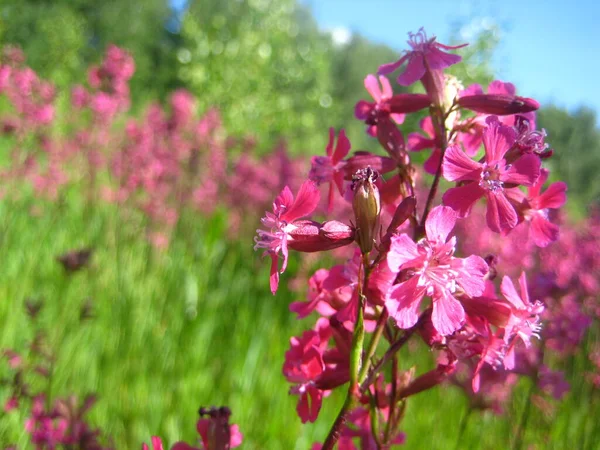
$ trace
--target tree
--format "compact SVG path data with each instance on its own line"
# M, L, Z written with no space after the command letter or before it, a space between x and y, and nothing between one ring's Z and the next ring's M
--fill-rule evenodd
M585 208L594 205L600 205L600 179L597 174L600 167L600 130L597 125L597 117L594 111L588 108L582 107L572 113L555 106L548 106L540 110L538 114L538 128L545 128L549 134L547 141L555 151L553 156L548 162L552 167L557 179L564 180L568 185L569 204L578 209L580 213L585 213Z

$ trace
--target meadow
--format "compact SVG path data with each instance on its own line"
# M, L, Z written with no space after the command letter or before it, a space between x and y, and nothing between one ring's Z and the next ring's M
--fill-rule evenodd
M167 107L152 106L139 116L128 115L128 85L133 63L127 53L113 46L102 63L91 69L87 88L76 87L58 100L47 83L28 70L16 53L2 66L13 78L0 91L4 96L0 150L3 166L3 197L0 203L0 246L3 262L0 274L0 346L5 352L0 367L0 402L6 405L0 416L0 445L4 448L52 448L33 444L25 422L32 416L32 394L44 393L47 404L74 394L80 403L90 393L97 401L85 415L85 423L100 431L106 445L119 449L139 448L153 436L161 436L165 445L182 440L196 445L199 407L228 406L243 436L242 449L303 449L324 440L343 402L343 393L335 390L325 399L317 423L302 424L281 368L291 337L312 326L311 318L299 320L289 310L290 303L306 298L307 280L317 268L341 261L334 256L292 255L276 296L269 291L269 263L253 250L255 229L281 189L289 184L295 192L308 173L310 156L289 156L283 141L270 152L257 154L253 142L228 135L215 110L199 111L192 95L178 90ZM599 224L594 216L576 223L563 216L560 222L569 241L537 252L522 264L542 279L570 251L573 272L563 280L547 321L536 348L553 348L542 355L542 362L564 377L549 386L539 386L541 366L512 380L510 392L490 400L448 382L410 398L400 428L406 435L405 448L516 448L595 448L600 437L598 379L597 240ZM432 351L422 341L413 341L398 353L399 371L434 369ZM323 128L323 145L313 154L324 154L327 127ZM467 227L464 239L476 247ZM506 268L516 275L520 268L509 263ZM63 105L48 112L55 101ZM512 246L524 244L517 236ZM15 396L20 404L8 403Z

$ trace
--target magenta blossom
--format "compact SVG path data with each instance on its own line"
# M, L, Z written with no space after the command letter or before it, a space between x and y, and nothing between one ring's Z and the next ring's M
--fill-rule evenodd
M509 301L512 306L512 313L508 323L505 329L504 340L508 347L504 359L504 364L507 369L512 370L515 366L515 345L520 339L528 348L532 337L539 337L539 333L541 329L540 320L540 314L544 311L544 306L540 301L530 302L525 272L519 277L520 295L516 290L511 279L507 276L504 277L501 284L501 291L504 297Z
M301 337L291 337L290 342L290 349L286 352L283 373L287 380L295 384L289 392L300 396L297 407L297 412L303 423L315 421L320 411L323 395L323 391L316 387L315 382L327 370L323 356L330 335L326 319L320 319L317 323L316 330L309 330L304 332Z
M202 450L216 450L228 448L234 448L240 446L243 440L243 436L237 424L232 425L218 417L212 417L208 418L201 418L197 423L197 430L200 435L203 445ZM185 450L182 446L181 450Z
M441 70L459 62L462 60L461 56L444 52L443 50L452 50L464 47L468 44L456 46L449 46L436 42L436 37L428 38L423 28L416 33L409 33L409 39L408 43L412 49L394 63L385 64L379 67L378 73L382 75L393 72L406 62L407 64L405 71L397 77L397 82L401 85L408 86L419 80L425 76L426 72L433 70Z
M425 149L432 148L433 150L430 156L424 164L424 168L427 173L434 174L438 171L442 153L441 150L441 146L435 130L431 116L428 116L420 121L420 127L424 132L426 136L421 135L423 134L413 132L409 134L407 139L408 149L412 151L420 151Z
M506 194L507 189L521 185L529 186L533 185L539 176L541 163L539 157L533 154L525 154L511 164L507 163L503 156L515 145L516 134L513 128L501 124L495 116L490 116L487 120L488 126L484 132L483 139L485 150L485 162L472 161L457 145L450 146L445 153L442 168L444 177L450 181L463 182L463 185L449 189L443 196L444 204L453 208L462 217L466 217L477 200L485 196L487 203L487 212L486 219L489 227L492 231L507 233L518 224L518 216L514 207L509 201Z
M397 124L402 124L406 114L391 113L389 102L393 96L393 91L389 81L386 77L380 75L378 80L373 74L368 74L364 81L364 86L374 100L374 102L369 102L361 100L355 105L355 116L360 120L371 122L367 131L373 137L377 137L376 123L380 115L391 117Z
M351 147L350 142L346 136L344 129L340 130L337 142L334 149L335 133L334 128L329 128L329 141L326 147L326 156L313 156L311 161L312 165L309 175L309 179L319 184L324 183L330 183L328 198L328 207L331 212L333 206L334 192L334 182L342 196L344 190L343 186L344 176L343 170L345 164L343 158L347 155Z
M433 302L432 321L434 327L442 335L449 335L462 326L465 318L464 308L455 295L459 290L472 297L482 295L485 287L484 277L488 271L488 266L483 259L477 256L471 256L465 259L453 257L456 245L456 237L447 239L456 222L457 215L451 208L440 206L432 210L426 221L426 237L416 243L406 234L393 237L387 260L390 269L395 272L405 271L408 277L404 282L394 285L389 292L385 304L388 311L400 328L410 328L417 323L419 316L419 307L425 295L432 297Z
M530 239L539 247L545 247L558 239L559 233L559 227L549 221L548 213L550 209L557 209L563 206L566 201L566 197L567 185L563 182L557 182L550 184L542 194L541 190L543 186L548 178L549 172L547 169L541 169L540 175L537 181L529 188L526 196L521 201L519 209L525 219L530 225Z
M459 92L459 104L467 105L466 108L472 107L477 113L475 117L470 117L457 125L457 140L462 143L466 152L469 156L474 156L482 145L483 132L486 127L486 119L490 113L499 115L498 120L503 124L509 126L515 126L517 133L517 147L522 148L540 147L540 137L542 147L545 134L535 130L535 114L534 109L538 109L539 105L534 100L516 96L516 88L513 84L498 80L494 80L489 84L486 95L479 84L474 84ZM523 103L523 107L519 108L515 103Z
M273 295L277 290L280 273L284 272L287 266L288 254L288 242L290 234L296 227L294 221L310 214L316 209L320 199L320 195L317 187L313 182L307 180L302 184L295 200L289 187L285 187L273 203L273 213L268 212L261 220L262 224L270 230L257 230L254 249L265 248L264 255L269 254L272 260L270 280L270 285ZM283 257L281 271L278 267L279 252Z

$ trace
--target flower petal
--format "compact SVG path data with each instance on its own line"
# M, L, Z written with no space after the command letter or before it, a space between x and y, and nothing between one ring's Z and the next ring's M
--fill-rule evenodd
M552 223L542 216L537 214L531 219L530 234L531 238L537 247L543 247L541 248L548 246L549 244L558 240L559 234L559 227Z
M450 232L456 224L457 214L452 208L445 206L437 206L431 210L427 218L425 225L427 238L430 240L436 241L439 243L445 243Z
M413 132L408 135L407 140L407 146L409 150L414 151L420 151L427 148L432 148L435 144L434 140L425 137L418 133Z
M540 173L541 161L539 157L533 154L526 154L515 161L500 177L501 181L508 183L512 183L520 185L530 186L534 184Z
M435 175L440 166L442 153L440 148L434 148L429 158L425 161L423 166L426 172L430 174Z
M480 179L482 168L481 164L471 159L460 149L458 145L451 145L446 151L444 157L442 169L444 178L450 181L477 181Z
M460 55L458 55L444 52L437 48L432 46L429 52L426 57L429 69L434 70L440 70L446 68L459 62L463 59Z
M461 264L459 271L460 275L456 280L457 282L469 297L477 297L483 295L486 287L484 276L489 272L489 267L483 258L475 255L472 255L467 258L460 260Z
M337 143L332 157L332 161L334 165L345 157L348 153L351 147L351 144L345 133L345 129L341 129L338 135Z
M407 58L409 54L406 54L397 61L393 63L389 63L381 65L378 69L378 74L381 75L385 75L395 71L396 70L402 65Z
M419 317L418 308L426 290L417 286L419 277L415 276L407 281L396 285L391 289L386 300L385 304L389 314L395 321L398 327L404 329L410 328L417 323Z
M505 298L514 306L518 309L525 309L525 305L523 301L517 292L512 281L509 276L504 276L501 283L501 291Z
M417 246L411 238L406 233L398 236L392 236L390 249L387 255L387 262L389 267L394 273L398 273L403 264L419 257L419 254Z
M424 75L426 71L423 55L416 53L410 53L408 59L408 63L403 73L397 77L397 83L403 86L408 86L412 84L421 79Z
M373 74L368 74L364 81L364 85L366 89L374 100L378 103L380 102L382 97L382 93L377 79Z
M486 154L486 161L489 163L494 163L503 159L504 155L513 145L516 139L516 131L511 127L505 126L501 124L496 116L491 116L486 119L487 127L483 133L483 138Z
M278 258L277 254L270 254L272 260L270 272L270 288L273 295L275 295L277 291L278 287L279 279L278 262Z
M537 209L544 209L549 208L556 209L562 207L566 201L566 195L567 187L566 183L562 182L555 182L550 185L537 199L536 203Z
M311 180L306 180L301 186L294 202L285 213L281 216L281 220L289 222L308 215L315 210L320 200L320 192L315 183Z
M437 331L442 335L446 336L451 334L462 326L465 319L464 309L458 300L448 293L444 293L443 296L436 297L433 302L432 322Z
M364 100L361 100L356 103L355 108L355 117L362 121L366 120L369 116L375 105Z
M455 210L461 218L468 216L475 202L485 195L486 191L479 186L478 184L473 182L462 186L448 189L443 196L443 201L444 205L448 206Z
M500 233L506 233L515 227L518 222L518 216L513 206L509 202L503 192L498 192L486 191L487 207L486 220L489 228L493 231Z

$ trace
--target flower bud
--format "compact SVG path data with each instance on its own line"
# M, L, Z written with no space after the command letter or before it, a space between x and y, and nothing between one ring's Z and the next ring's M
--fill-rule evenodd
M421 110L430 106L431 101L428 95L422 94L417 94L406 93L395 95L391 98L388 101L389 108L391 113L412 113Z
M406 398L408 397L432 388L440 384L456 371L457 361L453 355L447 355L447 361L439 362L436 368L422 375L411 381L411 383L400 391L398 395L399 398Z
M291 249L302 252L314 252L330 250L347 245L353 242L355 238L354 230L349 226L337 221L329 221L322 223L309 220L299 220L292 223L293 227L288 233L287 247Z
M477 94L463 96L458 99L458 104L462 107L479 113L499 115L504 115L521 114L538 110L540 105L536 100L529 98L500 94Z
M379 192L374 183L378 177L378 173L369 167L356 172L352 181L352 190L354 195L352 204L356 222L356 239L362 254L368 254L372 250L378 224L381 209Z

